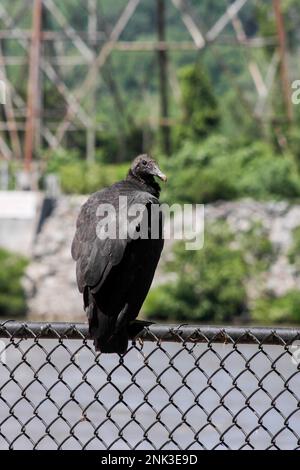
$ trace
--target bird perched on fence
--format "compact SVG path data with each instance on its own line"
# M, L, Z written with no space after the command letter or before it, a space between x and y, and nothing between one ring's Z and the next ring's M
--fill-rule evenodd
M159 203L160 187L154 177L166 181L166 177L161 171L155 161L149 155L139 155L133 162L125 179L91 195L82 207L77 220L76 231L72 245L72 256L76 263L76 272L78 288L83 295L84 305L88 318L90 335L94 339L95 349L105 353L126 353L130 331L134 323L136 332L143 328L145 322L134 322L150 288L163 246L162 224L163 220Z

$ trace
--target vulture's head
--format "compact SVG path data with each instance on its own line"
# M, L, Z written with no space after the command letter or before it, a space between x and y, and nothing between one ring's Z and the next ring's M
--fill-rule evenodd
M157 163L151 157L146 154L142 154L135 158L131 166L131 173L136 177L145 181L147 181L155 176L159 178L166 183L167 179L165 174L161 171Z

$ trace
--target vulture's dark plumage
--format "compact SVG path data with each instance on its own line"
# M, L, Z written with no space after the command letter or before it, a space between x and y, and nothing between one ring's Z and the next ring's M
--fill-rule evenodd
M127 349L129 332L149 290L163 246L162 227L162 217L160 211L154 211L154 216L152 215L153 204L157 209L159 202L160 187L154 179L154 175L165 181L166 178L153 159L146 155L141 155L134 160L126 178L110 187L94 193L82 207L77 220L76 231L72 245L72 255L76 263L76 272L79 291L83 294L84 306L88 316L90 334L94 340L96 349L104 353L125 353ZM130 237L128 231L123 238L119 236L119 224L123 229L123 222L118 222L120 195L122 200L121 205L126 200L129 213L134 204L140 204L141 212L148 222L148 235L153 224L153 217L159 218L160 228L158 236L146 239L138 236L141 230L141 223L136 223L136 237ZM108 220L117 228L117 238L99 236L103 222ZM107 212L98 209L105 204L111 204L115 209L117 217L107 218Z

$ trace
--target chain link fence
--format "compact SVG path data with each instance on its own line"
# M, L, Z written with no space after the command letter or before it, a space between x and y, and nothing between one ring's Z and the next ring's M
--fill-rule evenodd
M190 326L154 325L145 329L133 342L124 356L95 354L86 324L51 323L31 323L7 322L0 324L0 449L185 449L300 449L300 372L300 330L257 328L226 328Z

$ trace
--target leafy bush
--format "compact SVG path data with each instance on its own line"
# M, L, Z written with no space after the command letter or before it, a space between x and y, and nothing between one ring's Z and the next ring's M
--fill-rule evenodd
M182 243L175 245L172 259L166 263L166 271L172 274L172 280L151 290L147 298L143 309L146 315L152 319L196 322L201 321L223 322L238 318L248 319L252 315L251 307L246 290L246 284L251 278L259 279L260 273L264 273L270 266L274 256L274 249L261 224L255 222L247 231L238 233L233 236L226 223L218 221L206 226L204 249L196 251L186 251Z
M10 253L5 250L1 249L0 250L0 316L12 316L24 314L26 310L26 305L24 292L21 283L21 279L25 269L27 262L24 258Z
M254 222L247 230L236 234L236 241L241 250L243 251L244 257L247 263L250 275L257 277L259 273L267 271L270 267L275 258L276 253L274 247L261 223L262 222Z
M60 182L63 192L69 194L76 193L83 194L92 193L104 187L108 186L125 177L128 169L128 163L116 165L114 164L90 164L85 161L81 160L76 152L69 152L63 151L55 154L48 160L47 173L56 173L59 177Z
M300 197L300 181L297 167L290 155L274 155L271 147L267 144L259 141L252 144L236 147L227 137L216 134L204 140L201 145L187 141L171 158L167 159L162 156L158 158L169 177L169 181L162 194L163 199L172 202L208 203L218 200L230 200L243 197L253 197L257 199L280 198L291 199ZM90 193L111 184L125 176L128 168L128 163L116 164L107 164L103 163L89 164L80 158L78 153L74 151L70 152L63 151L52 155L47 160L47 173L55 173L59 175L63 191L67 193Z
M175 137L175 141L178 145L182 144L182 140L189 139L193 141L207 136L211 132L215 130L219 123L220 117L217 102L213 92L210 80L199 66L193 64L181 68L180 72L180 76L182 100L182 105L184 113L180 123L174 130Z
M294 265L298 269L296 270L300 270L300 227L298 227L293 230L293 240L292 245L289 251L288 256L289 262Z

